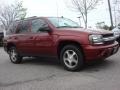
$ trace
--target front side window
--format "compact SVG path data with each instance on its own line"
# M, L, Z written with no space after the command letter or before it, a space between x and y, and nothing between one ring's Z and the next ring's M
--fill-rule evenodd
M32 20L32 26L31 24L32 27L31 28L32 32L36 32L34 33L39 32L43 32L44 30L44 28L48 27L48 25L44 20L40 19L34 19L36 20Z
M61 18L63 17L60 18L56 17L52 17L47 19L57 28L67 27L70 28L79 28L80 26L75 22L71 20L66 18Z

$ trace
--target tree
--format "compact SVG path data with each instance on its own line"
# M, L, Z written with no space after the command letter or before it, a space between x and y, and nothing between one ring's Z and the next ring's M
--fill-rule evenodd
M6 31L9 30L10 26L12 25L14 21L22 19L24 19L26 15L26 10L28 9L24 8L23 7L23 2L21 1L19 2L15 2L15 3L10 5L6 5L2 6L1 4L0 9L0 21L2 25Z
M96 24L96 28L100 29L109 30L110 30L111 27L105 24L105 22L97 22Z
M97 22L96 24L96 28L102 29L105 24L105 22Z
M100 0L71 0L71 5L70 5L72 8L73 9L78 12L79 12L83 19L85 26L85 28L87 28L88 20L88 12L94 9L95 9L95 8Z

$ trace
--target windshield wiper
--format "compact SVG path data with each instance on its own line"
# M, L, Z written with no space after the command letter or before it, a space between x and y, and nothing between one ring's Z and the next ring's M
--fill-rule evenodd
M69 27L71 26L59 26L56 28L60 28Z
M73 28L82 28L78 26L72 26L74 27L70 27Z
M77 26L59 26L56 28L65 28L63 27L72 28L81 28Z

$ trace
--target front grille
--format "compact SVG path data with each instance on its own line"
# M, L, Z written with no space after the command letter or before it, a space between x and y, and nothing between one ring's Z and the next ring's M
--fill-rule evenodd
M113 41L107 41L103 43L106 45L112 44L116 41L115 40L111 40Z
M108 34L104 34L103 37L105 46L106 45L113 44L115 41L114 34L112 33Z
M108 34L103 34L103 37L106 37L104 38L109 37L113 37L115 35L112 33Z

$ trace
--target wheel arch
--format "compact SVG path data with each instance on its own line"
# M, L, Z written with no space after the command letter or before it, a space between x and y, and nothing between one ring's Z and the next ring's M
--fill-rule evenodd
M14 43L11 42L7 43L6 49L7 47L7 53L9 51L11 47L16 47L16 45Z
M83 55L84 58L84 53L81 43L77 42L78 41L67 40L63 40L59 42L57 48L58 59L59 57L60 59L60 53L63 47L67 45L74 45L78 47L79 47L79 48L81 51Z

